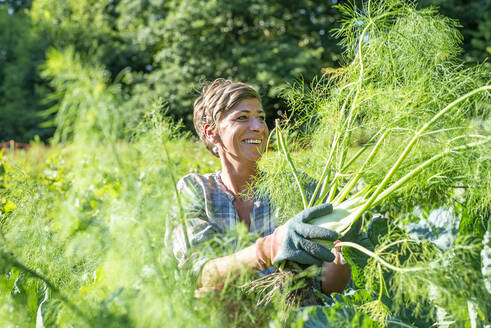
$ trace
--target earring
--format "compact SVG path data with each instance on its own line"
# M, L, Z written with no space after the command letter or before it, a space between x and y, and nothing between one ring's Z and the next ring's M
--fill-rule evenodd
M218 146L215 145L212 149L212 151L216 154L218 154L218 149L219 151Z

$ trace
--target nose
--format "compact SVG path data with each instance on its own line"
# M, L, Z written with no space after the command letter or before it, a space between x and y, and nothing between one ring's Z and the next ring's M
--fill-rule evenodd
M251 130L257 132L263 132L266 128L267 130L266 124L263 120L257 117L254 117L251 121Z

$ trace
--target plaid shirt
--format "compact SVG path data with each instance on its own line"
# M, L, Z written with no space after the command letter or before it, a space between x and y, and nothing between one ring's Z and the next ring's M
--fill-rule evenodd
M183 206L185 213L186 225L190 246L194 247L217 236L225 234L236 229L240 221L237 211L233 204L235 196L227 190L221 181L220 172L202 175L196 174L189 174L185 176L178 182L177 187L180 193ZM259 198L254 201L249 232L257 235L264 236L271 234L277 226L276 214L275 208L268 198ZM178 224L174 228L172 234L172 246L175 255L181 265L187 260L191 260L193 264L193 270L198 277L204 264L213 257L209 255L192 253L192 258L188 258L187 251L182 225ZM273 271L273 267L266 269L265 274Z

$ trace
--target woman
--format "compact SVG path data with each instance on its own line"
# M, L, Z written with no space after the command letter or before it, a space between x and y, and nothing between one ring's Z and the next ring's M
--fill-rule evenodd
M182 178L178 184L183 200L186 216L187 236L191 247L203 242L218 234L222 234L233 229L240 223L244 224L251 233L256 233L262 236L254 244L228 256L213 258L198 256L192 259L186 259L187 248L185 234L180 226L175 230L173 238L174 252L180 261L191 260L202 290L220 288L220 281L231 274L237 274L245 270L271 270L271 265L287 260L309 265L322 265L321 289L326 294L343 291L350 278L350 269L348 264L343 264L342 258L337 250L329 250L310 240L314 238L335 241L338 235L333 231L312 226L306 223L313 218L330 213L332 207L328 204L305 210L278 227L274 215L274 206L267 198L251 199L245 196L251 183L258 172L257 162L266 146L268 131L259 95L250 85L218 79L203 88L202 94L194 102L194 126L200 138L211 153L220 158L221 171L211 174L190 174Z

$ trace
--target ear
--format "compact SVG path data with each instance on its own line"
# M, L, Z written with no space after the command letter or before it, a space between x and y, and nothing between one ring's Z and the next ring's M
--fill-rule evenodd
M209 124L205 124L204 127L204 133L206 138L211 142L215 144L218 142L218 136L216 133L215 129L210 126Z

